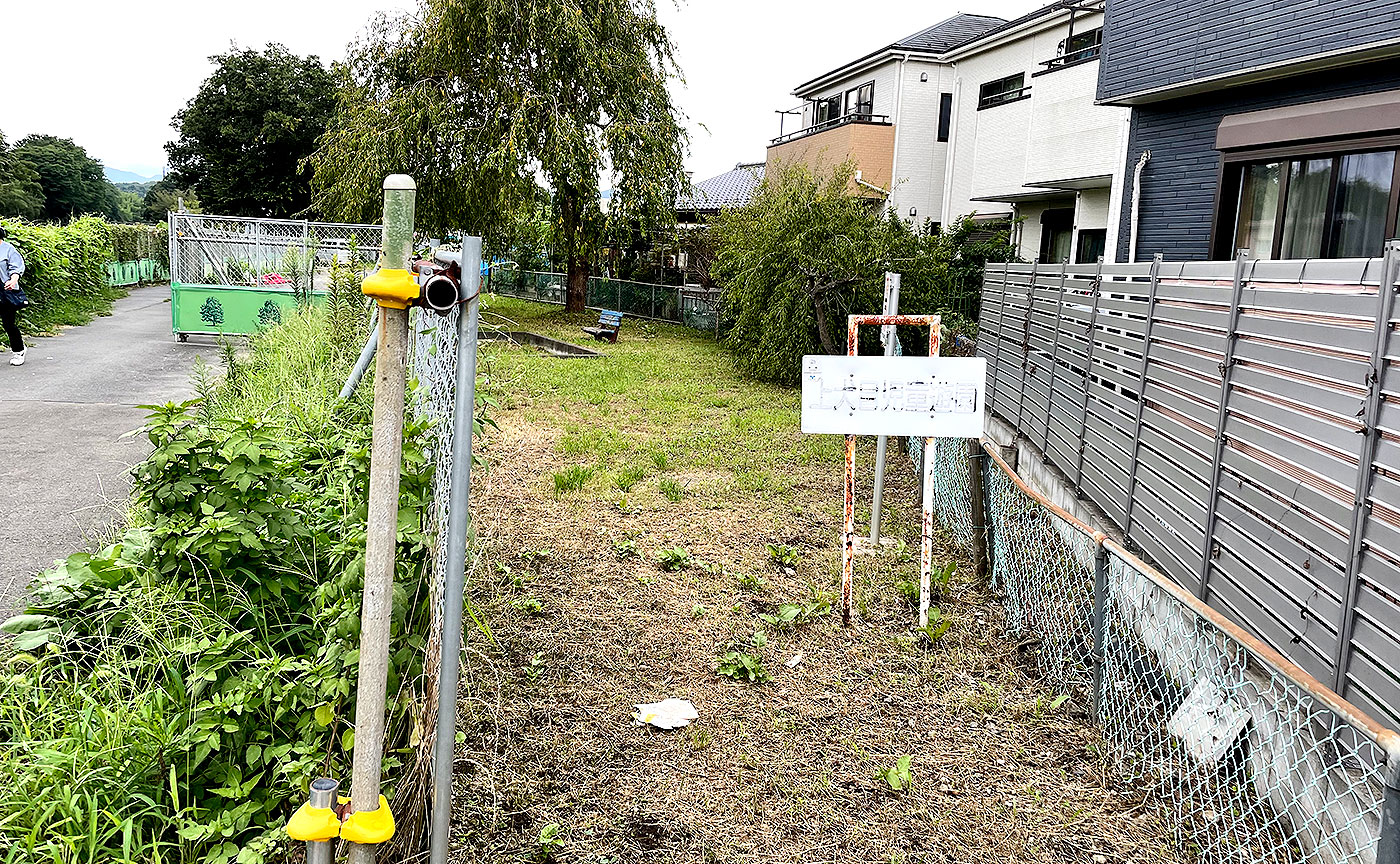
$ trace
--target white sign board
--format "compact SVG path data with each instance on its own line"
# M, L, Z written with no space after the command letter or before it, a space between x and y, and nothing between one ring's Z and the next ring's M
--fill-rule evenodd
M983 416L986 381L986 359L976 358L809 355L803 358L801 428L804 433L979 438L983 431Z

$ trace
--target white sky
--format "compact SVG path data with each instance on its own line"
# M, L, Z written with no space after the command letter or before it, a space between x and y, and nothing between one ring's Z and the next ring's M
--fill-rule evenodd
M169 120L194 94L211 69L208 56L228 50L231 43L260 49L267 41L281 42L298 55L318 54L324 62L343 57L345 47L375 11L410 8L414 0L236 0L222 3L197 0L4 0L0 5L0 29L6 46L0 60L0 127L11 144L29 133L45 133L71 138L108 166L147 175L158 173L166 161L163 146L173 135ZM844 0L691 0L677 10L672 0L658 0L663 22L672 32L687 83L675 92L693 135L688 166L698 180L720 173L740 161L762 161L766 142L779 131L776 110L794 107L794 86L960 11L1015 17L1042 5L1038 0Z

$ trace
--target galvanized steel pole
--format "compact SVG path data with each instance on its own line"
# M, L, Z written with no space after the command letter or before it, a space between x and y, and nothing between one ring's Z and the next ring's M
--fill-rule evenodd
M870 540L872 547L878 549L880 541L880 528L888 435L879 435L877 441L877 446L870 528ZM885 272L885 280L884 315L896 315L898 310L901 277L899 273ZM884 356L891 357L895 355L897 328L891 325L882 326L882 341L884 345Z
M429 861L433 864L446 864L449 849L457 694L459 679L469 518L470 487L481 280L481 238L467 236L464 240L461 258L462 292L466 305L459 313L448 525L448 539L445 578L443 627L438 685L437 719L434 745L433 812Z
M395 567L408 334L408 310L380 306L380 337L376 363L366 552L351 793L353 812L378 809L384 741L393 579ZM416 189L413 179L405 175L392 175L384 180L384 240L381 268L406 269L411 258ZM375 864L375 846L351 844L349 864Z

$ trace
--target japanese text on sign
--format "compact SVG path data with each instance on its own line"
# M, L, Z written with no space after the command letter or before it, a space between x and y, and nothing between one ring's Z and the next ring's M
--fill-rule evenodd
M802 432L808 433L888 435L923 437L978 437L982 434L986 368L984 358L849 356L812 355L803 358Z

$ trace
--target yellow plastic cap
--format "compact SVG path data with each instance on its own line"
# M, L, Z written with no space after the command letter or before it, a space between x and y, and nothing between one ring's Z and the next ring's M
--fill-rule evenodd
M314 808L309 802L302 805L286 826L286 831L292 839L300 841L326 841L336 838L340 831L340 822L334 810L330 808Z
M340 830L340 837L348 841L361 844L377 844L385 842L392 838L395 832L394 819L385 797L381 794L377 810L353 812L344 822Z
M407 269L379 269L365 278L362 284L362 292L375 300L382 307L398 309L406 309L411 301L416 300L420 295L420 287Z

